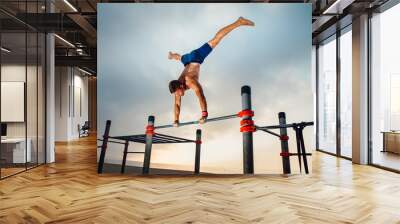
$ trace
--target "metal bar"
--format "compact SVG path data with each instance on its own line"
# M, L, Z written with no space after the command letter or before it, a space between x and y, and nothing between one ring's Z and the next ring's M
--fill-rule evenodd
M145 137L139 136L120 136L116 137L109 137L111 138L124 141L126 140L131 141L140 140L145 141ZM123 142L122 144L124 144Z
M102 143L100 158L99 157L98 171L97 171L99 174L103 172L103 169L105 157L109 135L111 123L111 120L107 120L106 123L105 131L103 137L103 145Z
M196 144L195 161L195 168L194 172L195 174L199 174L200 172L200 161L201 145L201 129L197 129L196 134Z
M143 168L142 173L144 174L148 174L149 172L150 167L151 153L153 138L153 133L146 133L145 153L144 158ZM154 116L149 116L148 119L148 126L154 126L155 118Z
M263 131L272 135L280 138L280 135L274 132L270 131L267 129L261 129L257 126L256 125L256 129L259 130Z
M191 143L195 143L193 142L153 142L153 144L176 144Z
M145 141L146 137L144 136L123 136L121 137L130 141L141 140Z
M184 141L181 141L170 140L162 139L157 139L153 138L153 144L158 144L167 143L165 144L180 143Z
M291 172L290 162L290 158L286 156L282 156L282 163L283 173L286 174L290 174ZM280 138L281 144L281 152L284 153L289 153L289 151L288 140L287 140ZM284 112L280 112L278 115L279 123L280 125L285 126L286 124L286 116ZM283 136L287 136L287 129L286 127L282 127L281 129L280 127L280 135Z
M303 158L303 162L306 175L307 174L309 174L308 164L306 152L305 147L303 133L303 128L301 128L299 130L299 134L301 147L302 153L301 151Z
M190 141L194 142L194 140L187 139L173 136L166 135L157 133L157 134L154 135L157 137L163 137L173 139L185 141Z
M290 156L298 155L298 153L289 153ZM306 156L312 156L312 153L305 153ZM302 152L300 155L304 155Z
M110 143L124 144L126 143L114 141L110 140L106 140ZM97 139L97 141L106 141L102 139L101 139ZM113 139L113 137L108 137L108 139Z
M175 138L161 137L156 135L156 137L158 140L172 142L193 142L194 144L195 140L185 139L176 138L175 140Z
M133 153L146 153L144 152L127 152L128 154Z
M299 165L300 170L300 174L302 171L301 156L301 147L300 149L301 145L300 141L299 128L297 127L295 128L296 138L297 153Z
M128 150L129 145L129 141L125 141L124 151L122 164L121 169L121 173L122 175L125 171L126 162Z
M243 135L243 170L244 174L253 174L254 172L254 168L253 147L253 133L251 132L243 132L242 137ZM251 104L251 90L250 86L242 86L241 90L242 104L242 110L250 110L252 109ZM243 120L252 120L252 116L243 116Z
M195 143L195 140L186 139L173 136L170 136L156 133L153 137L153 144L170 143ZM125 141L127 140L133 142L141 143L145 143L146 141L146 136L144 135L134 135L132 136L124 136L112 137L108 137L111 138ZM119 142L113 142L115 143L124 144L126 143ZM110 141L108 142L112 142L114 141ZM100 140L98 141L103 141L101 140Z
M24 21L20 19L13 14L6 10L2 8L0 8L0 12L1 12L7 16L11 18L19 23L23 23L21 24L24 25L26 29L28 28L34 31L39 32L41 32L34 27L30 25ZM27 20L26 17L27 16L25 12L25 20ZM25 7L27 7L26 4Z
M261 130L266 129L273 129L288 128L292 128L298 126L302 126L307 127L305 126L310 126L314 125L314 122L301 122L299 123L295 123L283 125L277 125L265 126L259 127L257 128Z
M236 115L238 114L235 114L231 115L223 116L212 118L208 118L206 121L206 123L211 122L225 120L239 117ZM199 121L189 121L191 122L187 122L179 123L179 127L189 125L199 124ZM173 124L170 124L166 125L156 126L155 129L170 128L175 126Z

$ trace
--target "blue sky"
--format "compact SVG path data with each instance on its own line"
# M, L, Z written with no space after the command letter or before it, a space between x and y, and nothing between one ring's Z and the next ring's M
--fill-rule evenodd
M121 135L143 133L148 114L156 115L156 124L172 123L173 117L173 98L168 89L168 81L178 78L183 68L180 62L167 60L168 51L173 51L183 54L197 48L211 39L220 28L231 23L241 16L255 21L256 27L241 27L233 31L214 49L201 66L200 78L208 103L210 117L232 114L240 111L240 86L249 84L252 88L256 124L277 124L277 112L285 111L289 121L313 120L313 104L311 84L311 6L307 4L258 4L99 4L98 29L98 107L99 136L103 131L105 120L110 119L114 122L111 131L113 135ZM207 167L224 167L224 172L240 172L242 159L241 136L238 130L238 120L203 125L204 141L202 155L202 166ZM256 170L262 173L280 171L279 143L276 139L261 133L256 133L255 140ZM166 145L155 147L152 162L157 163L186 165L190 166L193 162L194 153L192 145ZM182 108L181 121L197 120L200 115L199 103L193 92L188 92L182 100ZM197 127L193 126L159 132L185 137L193 138ZM116 150L109 157L109 161L119 161L122 151ZM306 142L311 143L311 130L306 133ZM129 157L130 160L142 161L142 157ZM136 145L136 149L141 149L142 145ZM220 172L219 168L215 168L215 172ZM270 168L264 164L271 164Z

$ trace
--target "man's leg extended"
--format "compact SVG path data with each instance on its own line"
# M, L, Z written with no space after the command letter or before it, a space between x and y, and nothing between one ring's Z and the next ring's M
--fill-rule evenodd
M224 27L217 32L213 39L208 42L209 45L213 48L215 48L222 39L230 32L240 26L254 26L254 23L251 21L242 17L239 17L235 22L231 24Z

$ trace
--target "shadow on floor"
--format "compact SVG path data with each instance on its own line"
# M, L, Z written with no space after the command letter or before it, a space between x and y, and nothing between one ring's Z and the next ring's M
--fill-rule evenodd
M189 175L194 174L194 171L174 170L170 169L150 168L150 174L154 175L178 175L176 174L185 175ZM104 168L103 173L108 174L115 174L120 173L121 169L121 165L113 164L104 164ZM142 173L142 167L130 166L126 166L125 169L125 173L123 174L130 175L141 175Z

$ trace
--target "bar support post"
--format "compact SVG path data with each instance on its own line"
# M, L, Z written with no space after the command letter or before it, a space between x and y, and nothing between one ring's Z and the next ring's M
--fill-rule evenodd
M303 162L306 175L307 174L309 174L308 164L306 151L305 146L303 132L304 126L301 126L299 129L299 133L301 149L302 153L301 151L303 158Z
M289 174L291 173L290 160L290 156L285 156L288 155L289 155L289 149L287 135L287 128L285 127L281 127L280 129L281 153L282 157L283 173L285 174ZM285 112L280 112L278 115L279 121L279 125L283 125L282 126L286 125L286 117Z
M294 127L294 128L296 135L296 142L297 150L297 154L299 165L300 173L302 173L302 169L301 156L302 152L301 148L300 131L300 130L297 124Z
M254 174L254 168L253 149L253 133L251 132L243 132L243 170L244 174ZM251 90L250 86L242 86L241 91L242 106L242 110L250 110L252 109L251 104ZM243 116L243 119L248 120L252 120L252 116Z
M100 174L103 173L103 169L105 157L107 149L109 137L110 128L111 124L111 120L107 120L106 123L105 131L103 137L103 142L101 147L101 151L98 166L98 170L96 171Z
M149 116L148 119L148 124L146 134L146 138L145 149L143 167L142 174L149 174L150 166L151 154L153 137L154 133L154 127L155 117L153 116ZM151 130L152 128L152 132Z
M124 151L122 164L121 169L121 174L123 174L125 172L126 162L128 152L129 142L130 141L125 141L124 147Z
M200 173L200 162L201 146L202 142L201 141L201 129L197 129L196 134L196 144L195 161L195 168L194 172L196 175Z

